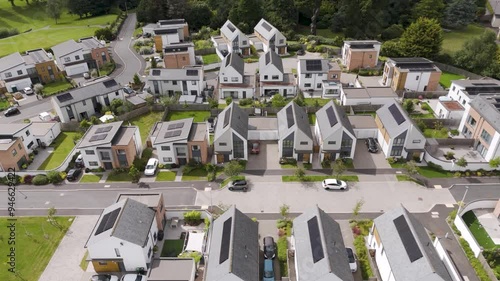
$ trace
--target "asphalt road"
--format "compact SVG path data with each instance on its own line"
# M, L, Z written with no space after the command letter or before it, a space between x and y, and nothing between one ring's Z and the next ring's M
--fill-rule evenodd
M47 112L52 110L52 105L49 97L39 101L33 101L27 104L22 104L20 108L21 114L13 116L7 117L3 116L3 114L0 115L0 124L19 123L23 123L24 119L32 118L38 116L39 113L47 111Z
M496 199L500 198L500 184L484 184L480 185L472 184L467 185L455 185L451 188L449 190L452 195L456 201L462 201L462 200L466 203L477 200L484 199ZM464 199L464 195L466 190L466 186L470 187Z

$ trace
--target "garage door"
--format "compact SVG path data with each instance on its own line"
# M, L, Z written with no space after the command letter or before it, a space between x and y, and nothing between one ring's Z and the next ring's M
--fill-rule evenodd
M79 65L67 67L65 69L68 76L70 76L80 74L88 71L88 66L85 64L81 64Z
M378 129L354 129L354 132L357 139L366 139L371 137L372 138L377 138L378 133Z

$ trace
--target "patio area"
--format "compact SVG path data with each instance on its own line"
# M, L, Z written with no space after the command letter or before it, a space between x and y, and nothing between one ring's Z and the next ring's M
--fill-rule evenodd
M194 234L198 234L205 233L205 224L202 222L200 225L194 226L185 225L183 219L173 218L175 219L167 219L164 230L164 239L157 242L158 250L155 254L155 257L159 257L161 256L165 241L169 240L171 244L179 244L179 240L183 240L182 245L182 249L179 245L177 252L181 253L186 250L192 250L194 246L194 248L199 248L203 249L204 245L204 240L200 247L200 235L190 235L194 239L191 241L189 241L190 233Z
M474 213L485 231L486 231L492 240L496 245L500 245L500 219L493 214L493 209L475 209Z
M432 155L437 158L446 161L450 161L446 159L444 155L445 155L449 152L453 152L454 154L454 158L457 159L464 157L467 162L469 163L474 162L478 163L479 162L488 162L475 150L468 146L441 146L437 148L437 150Z

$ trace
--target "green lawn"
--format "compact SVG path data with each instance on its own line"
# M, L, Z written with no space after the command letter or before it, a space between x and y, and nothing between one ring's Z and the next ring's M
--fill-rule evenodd
M10 108L10 101L9 103L8 99L0 99L0 110L3 110L8 108L9 106Z
M111 173L109 174L107 179L106 182L130 182L132 181L132 177L127 173L129 172L122 172L118 173Z
M63 80L50 83L44 85L43 91L43 95L46 96L50 96L59 93L59 92L73 88L73 85L65 80L64 78Z
M112 61L111 63L107 63L102 66L99 70L100 72L100 76L107 76L112 73L115 69L115 65Z
M315 98L306 98L304 99L306 106L316 106L316 100L318 103L320 107L321 105L321 107L327 104L330 100L331 99ZM305 97L306 96L309 94L305 93Z
M308 113L309 124L311 125L315 125L316 121L316 114L314 113Z
M478 220L476 216L473 211L469 211L462 216L462 218L468 227L476 240L484 249L490 249L497 248L500 246L495 244L487 232Z
M183 173L182 177L182 181L191 181L206 180L207 178L208 172L203 168L198 168L193 170L188 173Z
M419 174L427 178L450 178L454 176L452 172L446 171L442 171L436 170L427 166L419 166L418 168Z
M463 45L468 39L479 36L484 32L485 28L481 26L477 25L471 24L466 29L449 32L443 32L443 36L442 51L449 54L453 53L461 49Z
M63 230L49 223L46 216L40 217L17 217L15 233L16 245L16 271L19 275L19 277L8 271L9 266L7 263L7 255L10 254L9 247L13 247L7 245L8 239L11 236L9 228L4 227L11 223L7 218L0 218L0 224L3 226L0 230L0 238L3 245L0 249L0 255L4 258L0 266L0 280L4 281L33 280L38 280L51 258L65 234ZM56 217L55 221L64 229L70 228L72 221L68 221L74 217Z
M183 119L188 118L194 118L194 122L204 122L209 116L210 118L210 111L170 111L167 117L167 121L171 121Z
M82 176L80 180L80 183L97 183L101 180L102 176L103 175L95 174L86 174Z
M22 52L33 49L40 48L49 48L70 39L76 39L94 35L94 31L112 22L116 19L117 15L111 14L95 17L81 19L76 15L70 15L67 11L63 11L57 24L47 14L45 10L45 5L27 5L25 1L15 1L16 7L12 7L9 1L0 1L0 12L1 26L7 28L17 28L20 34L9 38L0 39L0 57L17 51ZM23 32L33 29L29 32L25 33Z
M204 55L202 56L203 60L203 64L206 65L215 63L220 62L220 59L217 54L207 54L209 55Z
M143 145L145 143L148 135L155 122L160 121L163 116L163 112L157 112L153 111L144 115L133 118L128 121L129 122L133 125L135 125L139 127L141 137Z
M456 80L464 79L465 77L465 76L458 74L451 73L447 72L442 72L439 83L443 88L448 89L451 85L451 81Z
M295 169L297 168L297 164L282 164L280 165L282 169Z
M174 181L176 176L176 173L171 171L161 171L157 174L156 179L156 181Z
M333 177L331 176L308 176L306 175L302 181L298 177L294 176L282 176L282 181L285 182L320 182L326 179L329 179ZM353 182L358 182L359 180L358 176L352 175L348 175L346 176L340 176L339 179L344 181Z
M331 38L337 36L343 36L343 33L339 32L340 33L335 33L333 32L329 29L317 29L316 33L317 33L318 36L322 36L324 37ZM297 29L297 33L299 34L306 35L310 35L310 26L299 25Z
M397 180L400 181L409 181L414 182L418 184L423 185L420 182L414 179L407 175L396 175Z
M434 114L430 112L426 113L416 112L415 113L411 113L410 116L413 119L431 119L435 118Z
M183 239L178 239L176 240L165 240L163 246L163 248L161 252L161 257L176 257L181 253L183 249L184 241Z
M53 142L50 146L54 148L54 150L47 158L37 170L51 170L56 168L61 165L67 156L71 151L75 145L73 141L73 136L78 134L75 132L61 132L60 134Z
M446 131L444 131L432 129L426 128L423 133L426 138L448 138L448 132Z

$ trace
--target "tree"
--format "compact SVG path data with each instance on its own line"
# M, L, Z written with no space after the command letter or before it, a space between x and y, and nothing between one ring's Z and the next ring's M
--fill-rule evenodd
M273 96L272 97L272 101L271 99L272 106L277 108L284 107L287 103L286 99L280 94L278 93Z
M400 40L390 40L384 42L381 47L381 55L389 57L401 57L402 55L401 45L399 41Z
M459 158L458 161L457 159L455 163L457 166L465 168L468 164L467 160L463 157Z
M465 42L461 50L460 50L455 54L454 58L456 65L460 67L475 73L483 73L490 65L498 64L496 58L498 48L496 42L496 34L491 31L485 31L480 36L471 38Z
M298 19L298 12L296 7L295 2L287 0L274 0L272 1L263 1L263 9L265 16L266 20L268 21L279 30L288 38L292 38L297 25Z
M332 175L336 177L337 178L341 177L343 174L347 169L347 168L342 159L336 159L332 165Z
M363 199L359 199L361 200L358 200L353 208L353 211L352 216L353 214L352 220L356 221L359 214L365 202Z
M167 1L161 0L141 0L137 8L136 12L137 16L137 20L140 22L157 22L158 20L166 18L167 14Z
M305 177L305 171L304 169L299 167L295 170L294 174L298 179L302 181Z
M415 105L411 99L406 99L403 104L403 106L407 112L411 114L414 110Z
M188 9L189 8L188 1L186 0L167 0L167 18L173 19L178 18L186 18Z
M80 128L85 131L92 125L87 119L83 119L80 123Z
M500 157L498 157L491 159L489 162L489 166L492 168L498 168L500 165Z
M67 1L66 5L68 10L70 14L78 15L81 18L88 15L90 11L90 4L89 0L70 0L72 1Z
M34 91L36 95L43 95L43 91L44 87L42 84L38 83L34 85Z
M438 55L441 50L441 47L443 39L442 30L437 20L424 18L419 18L418 20L410 25L403 34L400 40L402 55L408 57L423 57L432 59Z
M283 220L287 220L289 215L290 206L286 204L284 204L280 206L280 214Z
M317 29L317 22L320 11L322 0L295 0L295 4L297 8L303 12L305 16L309 17L311 20L310 27L310 31L312 35L316 35Z
M104 40L109 41L113 40L115 36L112 31L109 27L104 27L106 28L102 28L95 30L94 35L94 36L100 40Z
M299 90L296 96L293 100L298 106L302 106L301 107L306 105L304 96L302 91Z
M231 178L237 176L242 172L243 172L244 168L237 160L232 160L224 166L224 173L227 177Z
M189 24L189 27L195 30L198 30L204 26L209 23L213 15L211 9L206 2L194 1L190 1L189 4L189 9L188 7L189 12L185 16L186 20Z
M443 21L443 25L450 28L457 29L464 28L475 20L476 16L476 5L475 0L453 0L448 6L445 11L445 15Z
M141 175L139 170L132 164L129 169L129 173L128 173L131 178L133 183L137 183L140 179Z
M413 19L416 20L421 17L425 17L431 19L435 19L439 21L441 20L445 6L443 0L422 0L419 2L413 7L412 14Z
M141 85L142 83L142 82L138 74L136 73L135 75L134 73L133 80L134 85Z
M233 23L237 25L242 32L247 33L251 33L253 30L253 28L258 22L261 18L262 13L261 10L261 6L258 0L239 0L232 8L229 13L229 18Z
M157 60L153 57L150 58L151 64L151 68L154 69L152 68L156 68L158 67L157 64Z
M57 21L60 17L62 13L63 8L63 4L62 0L47 0L46 7L46 11L48 15L54 19L57 25Z
M409 177L413 178L417 173L418 175L418 167L415 161L411 160L412 161L406 162L403 166L403 167Z
M92 125L96 125L101 123L99 118L96 118L98 117L94 115L90 117L90 122Z
M402 25L398 24L393 24L382 31L381 36L382 40L390 40L398 38L404 33L404 29Z

